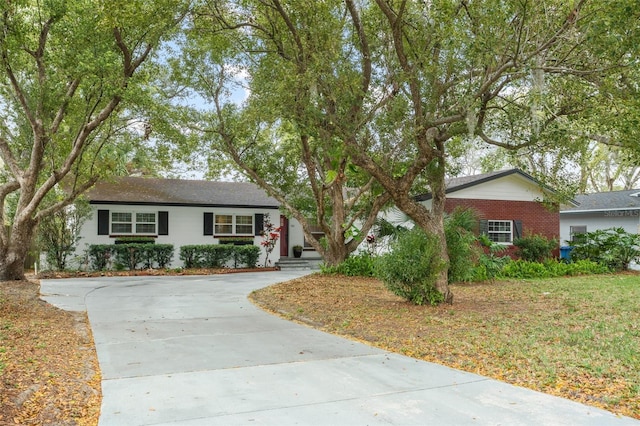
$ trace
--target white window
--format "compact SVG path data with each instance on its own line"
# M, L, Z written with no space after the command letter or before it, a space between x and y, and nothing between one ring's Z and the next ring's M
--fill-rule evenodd
M222 234L233 235L233 215L223 215L215 214L215 234Z
M570 240L573 242L584 242L585 236L583 235L587 233L587 226L570 226Z
M156 213L136 213L136 234L156 234Z
M215 214L215 235L253 235L253 215L227 215Z
M487 235L491 241L499 243L511 243L513 240L513 222L505 220L488 220L487 227Z
M157 218L156 213L143 213L121 212L111 212L111 234L122 235L133 235L137 234L144 235L155 235Z
M116 212L112 212L111 217L111 234L132 234L132 213Z
M235 226L237 236L238 235L253 235L253 216L249 215L243 216L237 215L239 216L235 216L236 221Z

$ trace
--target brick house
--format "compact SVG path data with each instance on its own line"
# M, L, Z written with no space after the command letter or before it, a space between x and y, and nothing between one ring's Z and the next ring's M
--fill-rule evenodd
M448 213L459 207L475 209L479 217L478 231L487 235L492 241L509 246L508 253L512 255L516 248L511 244L515 238L532 234L539 234L551 239L559 240L560 222L559 208L550 208L541 202L555 191L546 187L531 176L518 169L510 169L483 174L449 179L446 183L446 201L445 208ZM423 194L416 198L430 208L431 194Z

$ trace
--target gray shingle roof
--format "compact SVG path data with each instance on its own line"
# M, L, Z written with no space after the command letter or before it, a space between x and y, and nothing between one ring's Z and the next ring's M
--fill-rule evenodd
M563 210L563 212L592 211L622 209L640 209L640 197L636 196L632 196L632 194L640 194L640 189L634 189L632 190L617 191L577 195L574 200L579 204L572 208Z
M215 207L245 207L278 208L280 203L255 184L246 182L217 182L198 180L165 179L130 177L122 177L106 182L99 182L86 195L92 204L168 205L181 205Z

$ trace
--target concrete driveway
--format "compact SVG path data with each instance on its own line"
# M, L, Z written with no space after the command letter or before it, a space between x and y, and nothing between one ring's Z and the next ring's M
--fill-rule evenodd
M280 319L256 308L245 297L254 289L301 276L305 273L292 271L180 277L143 277L42 280L41 292L45 300L66 310L87 310L93 332L102 374L103 399L99 426L136 425L403 425L640 425L635 419L617 417L605 411L482 377L380 350Z

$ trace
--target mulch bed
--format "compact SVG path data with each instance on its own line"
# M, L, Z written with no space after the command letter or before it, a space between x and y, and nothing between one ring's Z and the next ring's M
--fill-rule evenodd
M130 271L126 270L122 271L46 271L38 274L38 278L43 279L78 278L95 277L130 276L172 276L195 275L203 275L226 274L250 272L260 272L275 271L280 270L276 267L260 268L215 268L217 269L203 268L175 269L150 269Z

